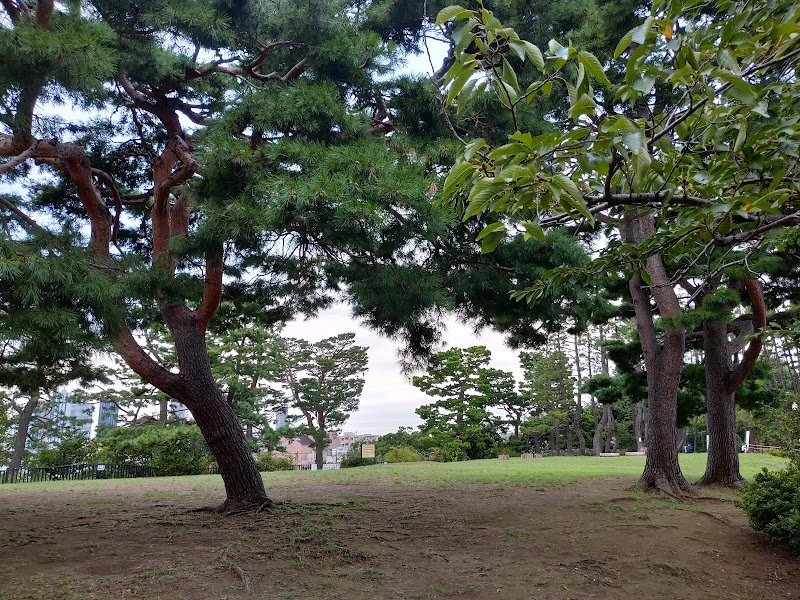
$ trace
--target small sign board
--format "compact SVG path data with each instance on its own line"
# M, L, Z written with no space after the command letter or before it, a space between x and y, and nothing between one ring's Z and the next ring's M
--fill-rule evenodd
M98 464L97 467L97 471L104 471L106 470L106 466L103 464Z
M375 458L375 444L361 444L361 454L362 458Z

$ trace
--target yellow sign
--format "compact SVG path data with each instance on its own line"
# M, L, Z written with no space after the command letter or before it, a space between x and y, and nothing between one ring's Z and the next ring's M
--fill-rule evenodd
M375 458L375 444L361 444L361 454L362 458Z

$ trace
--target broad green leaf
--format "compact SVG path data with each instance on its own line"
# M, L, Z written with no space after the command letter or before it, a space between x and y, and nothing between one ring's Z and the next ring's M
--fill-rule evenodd
M632 41L633 35L634 30L630 30L621 38L616 47L614 51L614 59L618 58L630 45Z
M576 210L582 215L591 221L594 220L585 203L582 195L576 184L568 177L560 173L553 176L552 181L562 190L566 192L566 196L561 195L561 199L562 203L566 203L567 206Z
M502 79L504 83L514 89L518 96L519 90L519 85L516 74L514 70L504 56L503 61Z
M450 105L456 98L462 90L467 81L475 74L475 61L471 61L471 66L463 65L463 69L458 74L451 82L445 101L445 105Z
M652 32L653 17L647 17L641 25L633 29L631 41L641 45L646 43L648 34Z
M738 132L737 137L735 141L734 147L734 151L737 152L742 148L746 140L747 136L747 122L744 118L738 122Z
M587 94L583 94L572 107L570 111L570 117L574 120L578 120L580 116L587 114L595 114L597 106L594 100Z
M521 41L510 41L509 46L517 55L523 62L526 58L526 51L524 43Z
M481 240L481 253L486 254L494 251L499 244L506 235L505 228L501 231L495 231L489 234Z
M444 191L445 195L452 191L452 188L456 188L478 167L470 162L459 162L451 169L444 183Z
M562 46L559 42L554 39L551 39L548 45L550 53L553 56L565 60L569 60L569 48Z
M438 14L435 23L437 27L454 18L458 20L469 17L472 13L464 7L457 5L453 5L443 8Z
M525 221L521 223L525 231L524 235L524 239L527 240L533 237L539 240L544 240L545 236L544 232L541 226L537 223L530 221Z
M506 188L506 183L502 181L498 181L491 177L485 177L476 183L472 189L468 201L469 203L462 220L466 220L483 212L489 203L498 193L502 193Z
M528 59L540 72L544 72L545 68L545 63L543 55L540 49L535 45L529 42L525 41L523 43L525 47L525 52Z
M646 151L646 142L644 132L640 130L632 133L624 133L622 136L622 143L629 149L632 154L636 155Z
M592 54L586 51L578 51L578 60L583 64L587 72L606 87L611 88L611 83L605 73L599 60Z
M484 227L481 231L476 238L476 240L481 240L490 234L495 232L502 231L504 234L506 231L506 226L501 222L495 222Z
M740 75L741 71L737 60L729 48L724 48L718 52L718 62L723 68L731 70L736 76Z
M577 88L569 82L564 82L567 89L569 98L570 106L574 106L577 102L578 98L577 92Z
M646 96L650 94L655 84L656 78L651 76L646 76L633 82L632 88L643 93L642 94Z
M751 105L755 104L758 100L759 95L755 87L751 84L732 72L724 69L713 69L712 75L733 86L742 93L736 97L745 103Z

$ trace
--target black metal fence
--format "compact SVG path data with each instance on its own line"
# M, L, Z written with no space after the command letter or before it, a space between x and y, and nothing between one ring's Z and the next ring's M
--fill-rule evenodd
M157 476L159 470L154 467L126 464L112 464L81 463L69 465L44 467L25 467L17 469L8 469L0 470L0 484L7 483L20 483L67 480L81 480L127 478L150 477Z

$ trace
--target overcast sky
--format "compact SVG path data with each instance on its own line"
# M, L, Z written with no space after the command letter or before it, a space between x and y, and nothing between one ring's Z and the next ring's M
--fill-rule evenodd
M283 331L284 336L301 338L314 342L340 333L351 332L356 333L356 344L368 347L369 365L359 410L348 420L343 429L359 433L383 434L395 431L401 426L417 426L422 422L414 411L418 406L436 401L411 385L410 381L401 372L397 359L398 344L379 335L367 328L362 326L351 317L349 307L340 304L321 313L319 317L311 320L295 320L288 324ZM471 326L449 319L443 337L449 347L466 347L485 344L492 352L491 366L520 373L517 353L505 346L501 335L486 329L477 336Z

